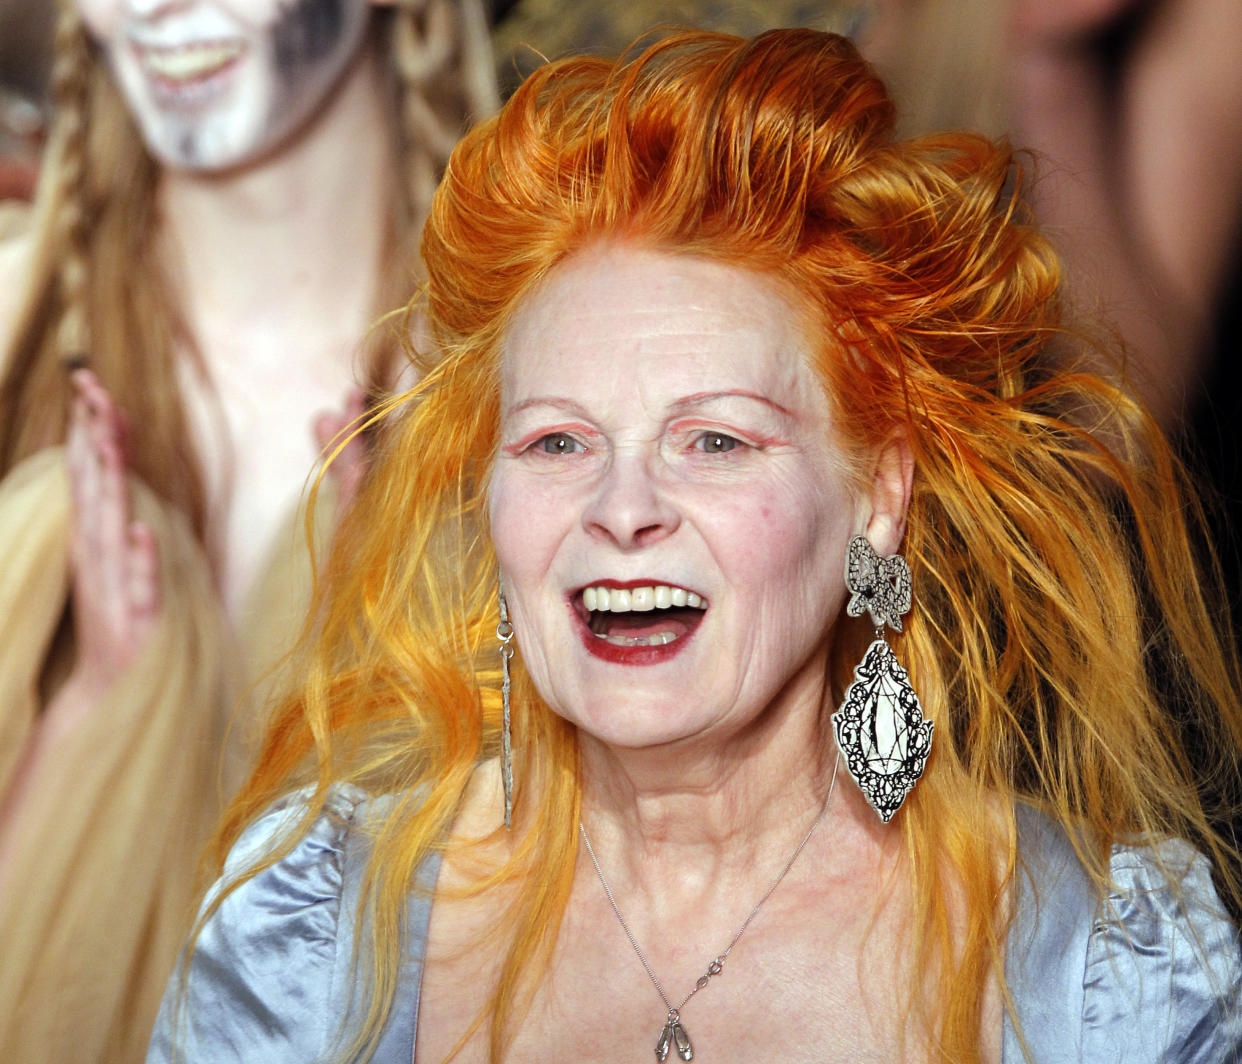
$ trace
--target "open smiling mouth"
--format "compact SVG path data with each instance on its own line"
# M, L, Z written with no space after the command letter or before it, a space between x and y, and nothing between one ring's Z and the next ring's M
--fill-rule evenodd
M233 66L241 57L245 50L242 42L230 40L198 42L170 47L134 45L135 51L148 75L159 84L167 86L186 86L207 81Z
M673 585L654 584L624 588L595 585L586 587L574 598L577 612L596 639L617 648L652 648L669 646L694 633L705 615L707 604L699 594Z

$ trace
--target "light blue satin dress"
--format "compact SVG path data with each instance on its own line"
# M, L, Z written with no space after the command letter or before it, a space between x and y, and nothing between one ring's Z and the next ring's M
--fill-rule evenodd
M1113 891L1100 903L1059 826L1023 807L1018 818L1024 871L1018 886L1017 913L1007 949L1007 977L1030 1058L1036 1064L1242 1064L1242 965L1238 935L1216 898L1206 861L1182 843L1165 843L1160 856L1180 879L1180 891L1171 890L1149 849L1116 847L1112 857ZM328 1058L361 1023L353 966L354 916L370 841L359 825L386 812L390 805L352 788L339 788L311 829L287 856L228 896L204 929L189 965L184 996L176 974L167 991L150 1046L148 1064L308 1064ZM432 858L423 868L406 912L409 941L397 1002L374 1059L375 1064L411 1064L415 1045L423 955L438 861ZM224 874L226 880L264 854L302 812L296 796L272 808L246 831L230 855ZM1017 1030L1006 1015L1003 1039L1003 1064L1027 1061Z

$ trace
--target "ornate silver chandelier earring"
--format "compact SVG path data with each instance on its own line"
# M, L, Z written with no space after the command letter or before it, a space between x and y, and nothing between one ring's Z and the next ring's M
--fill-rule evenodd
M881 558L863 535L853 537L847 552L846 587L852 594L845 611L853 618L869 612L876 633L837 712L832 715L838 747L845 756L847 769L883 822L891 820L923 772L931 746L933 722L925 720L919 700L898 660L885 638L885 625L902 632L901 618L911 608L911 576L907 562L898 554Z
M501 767L504 798L504 822L507 830L511 827L513 791L511 744L511 707L510 703L511 689L510 662L514 652L512 642L514 635L513 626L509 618L506 600L502 588L498 592L499 620L495 633L500 641L499 649L502 671L502 684L501 688L502 702Z

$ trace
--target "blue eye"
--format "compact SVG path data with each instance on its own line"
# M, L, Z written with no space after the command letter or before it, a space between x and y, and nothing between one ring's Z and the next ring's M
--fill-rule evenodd
M707 453L723 453L733 450L740 442L735 438L723 433L706 433L697 440L698 448Z
M553 433L540 438L536 443L536 447L546 453L556 455L563 455L575 453L582 449L580 444L572 437L563 433Z

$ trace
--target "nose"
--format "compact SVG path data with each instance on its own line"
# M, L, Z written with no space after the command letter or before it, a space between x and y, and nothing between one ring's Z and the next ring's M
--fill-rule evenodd
M608 540L620 549L628 551L652 545L675 532L680 523L680 512L661 488L651 467L652 459L644 453L617 452L612 458L597 487L596 494L583 513L583 525L591 536Z

